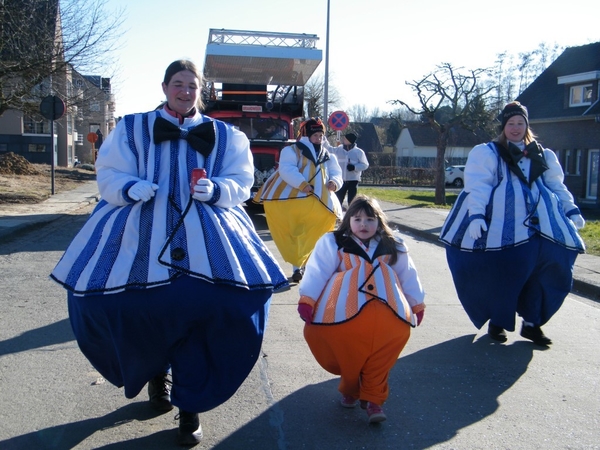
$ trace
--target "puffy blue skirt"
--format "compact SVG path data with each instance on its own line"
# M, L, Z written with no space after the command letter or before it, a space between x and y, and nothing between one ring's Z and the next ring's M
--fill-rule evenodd
M227 401L242 384L252 369L260 353L272 293L271 289L253 290L212 283L183 275L167 285L150 289L130 290L114 294L78 297L68 292L68 304L70 321L80 349L94 367L106 380L119 387L124 386L125 396L131 398L136 397L150 379L171 368L173 382L171 400L174 405L188 412L205 412Z
M515 331L515 313L526 321L542 326L558 311L572 287L573 277L573 266L577 256L577 251L568 249L547 239L534 235L530 241L517 246L495 251L464 251L452 246L446 246L446 254L448 263L459 299L473 324L479 329L488 321L509 331Z

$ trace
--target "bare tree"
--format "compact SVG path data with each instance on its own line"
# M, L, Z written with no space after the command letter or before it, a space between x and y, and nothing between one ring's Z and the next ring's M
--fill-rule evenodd
M304 86L304 93L305 111L307 117L322 117L324 112L324 88L325 84L323 75L313 75ZM332 86L330 78L328 93L328 110L331 110L330 106L333 107L340 103L340 96L335 86ZM325 122L328 118L324 118Z
M496 87L496 106L499 111L504 105L518 97L562 52L565 49L557 44L549 45L542 42L536 49L526 52L522 52L517 55L511 55L505 52L498 54L495 64L491 70Z
M365 105L353 105L346 110L346 111L351 121L356 122L369 122L373 116Z
M405 106L411 113L420 116L424 126L429 126L437 132L437 150L435 162L435 204L441 205L445 203L445 188L444 169L445 153L450 133L453 128L462 128L475 132L480 129L489 127L495 119L496 109L489 109L488 102L489 93L494 90L495 86L482 87L482 79L488 73L486 69L465 70L461 68L455 68L449 63L443 63L433 72L427 75L422 79L407 83L417 95L420 106L416 108L401 100L394 100L389 103Z
M33 114L39 113L39 101L46 95L53 94L60 96L68 105L81 98L81 91L74 96L68 75L73 69L81 73L106 72L117 63L111 53L116 48L122 33L121 28L124 18L121 10L110 14L106 9L107 0L0 0L0 116L10 108Z

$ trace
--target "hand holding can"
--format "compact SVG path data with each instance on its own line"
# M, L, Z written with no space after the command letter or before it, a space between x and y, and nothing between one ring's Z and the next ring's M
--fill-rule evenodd
M193 194L194 190L194 187L200 179L206 178L207 174L205 169L203 168L194 168L192 171L191 177L190 190Z

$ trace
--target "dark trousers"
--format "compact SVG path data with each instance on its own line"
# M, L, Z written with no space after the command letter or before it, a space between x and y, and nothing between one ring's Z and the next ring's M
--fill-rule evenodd
M228 400L242 384L259 358L272 292L267 289L250 290L240 287L214 283L182 275L169 284L146 289L134 289L112 294L102 294L78 297L68 292L68 302L70 321L80 349L99 373L115 386L123 386L126 398L134 398L151 378L171 368L173 382L171 400L176 407L189 412L203 412L214 408Z
M343 185L336 193L337 197L342 205L347 192L348 198L348 206L357 194L358 180L352 180L350 181L344 181Z

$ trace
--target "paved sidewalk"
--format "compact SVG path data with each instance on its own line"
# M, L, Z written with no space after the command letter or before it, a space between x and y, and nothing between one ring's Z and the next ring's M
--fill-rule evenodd
M71 191L56 194L42 203L30 205L0 205L0 239L17 232L53 221L66 214L98 201L99 197L96 181L90 181ZM448 211L434 208L418 208L399 205L387 202L380 202L391 224L402 231L432 242L438 242L438 236ZM578 256L574 269L574 291L600 302L600 257L585 254Z
M76 211L84 206L97 202L100 198L96 181L90 181L83 184L74 190L58 193L43 202L36 204L0 204L0 239L14 233L18 232L53 221L59 218L64 214Z

